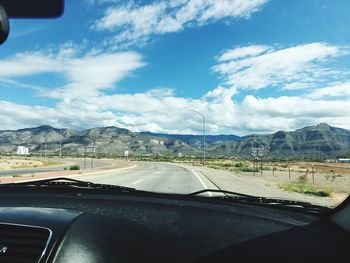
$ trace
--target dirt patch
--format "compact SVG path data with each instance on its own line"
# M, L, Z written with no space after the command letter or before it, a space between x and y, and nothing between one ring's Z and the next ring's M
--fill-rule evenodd
M83 175L92 174L97 174L107 172L113 170L125 169L134 166L134 164L130 162L120 161L111 160L111 166L108 168L95 169L77 170L70 170L56 171L43 173L29 174L21 176L0 177L0 184L12 183L19 182L31 181L47 179L62 177L78 177Z
M344 163L331 163L317 162L295 161L271 161L263 160L262 172L261 169L261 161L254 162L250 160L238 159L224 159L222 160L208 160L207 166L216 169L225 170L243 177L259 178L269 183L274 183L278 184L300 182L311 183L320 188L324 188L328 189L332 192L339 193L350 193L350 164Z
M45 166L44 165L43 161L33 160L15 159L0 159L0 170L7 170L25 168L32 168Z

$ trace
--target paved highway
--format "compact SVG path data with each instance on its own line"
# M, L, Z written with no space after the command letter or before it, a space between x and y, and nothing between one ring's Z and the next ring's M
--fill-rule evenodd
M258 196L304 201L321 205L332 206L336 203L332 198L311 196L292 192L286 192L276 186L268 186L266 182L260 178L249 177L244 177L225 171L213 169L205 167L196 167L188 165L162 163L142 162L135 162L133 167L117 171L94 175L83 175L72 178L98 183L120 185L148 191L185 194L205 189L217 189L219 188L235 192ZM206 193L207 196L219 195L217 193Z
M98 183L111 184L125 186L148 191L185 194L208 188L217 189L209 180L194 168L186 168L170 164L160 163L151 163L143 162L141 163L137 163L135 167L120 171L110 172L98 175L80 176L76 179Z
M16 175L22 175L39 173L43 173L56 171L60 171L64 170L64 167L68 167L75 164L79 165L83 170L84 168L84 159L80 159L70 160L65 159L63 165L54 166L42 167L29 168L19 169L6 170L2 171L0 169L0 177ZM107 161L96 159L98 160L94 160L93 167L95 168L99 168L106 167L111 165L111 163ZM86 165L88 170L89 169L90 169L91 164L91 160L87 159Z

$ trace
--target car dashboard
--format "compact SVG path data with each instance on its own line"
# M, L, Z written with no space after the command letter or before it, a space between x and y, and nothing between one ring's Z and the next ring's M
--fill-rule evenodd
M228 260L232 262L254 262L258 261L279 262L323 262L327 259L331 262L350 262L347 246L350 240L349 233L325 216L303 212L234 202L212 201L207 198L171 196L171 195L148 196L125 194L104 195L100 194L22 191L3 192L0 195L0 262L138 262L222 262Z

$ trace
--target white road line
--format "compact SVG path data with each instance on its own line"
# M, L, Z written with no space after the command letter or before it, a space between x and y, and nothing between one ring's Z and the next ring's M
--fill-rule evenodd
M130 170L136 167L137 167L137 165L133 165L133 166L126 167L124 168L120 168L113 170L98 171L84 174L85 173L80 174L76 174L67 176L68 177L82 177L84 181L85 180L93 179L97 179L101 177L106 177L104 176L109 175L113 174L113 175L121 173L125 173L125 171Z
M204 188L205 189L209 189L205 183L204 183L202 179L198 173L191 169L191 171L197 178ZM208 192L209 197L212 197L212 193Z
M138 180L131 184L135 184L134 185L139 183L143 181L143 179L139 179L141 180Z

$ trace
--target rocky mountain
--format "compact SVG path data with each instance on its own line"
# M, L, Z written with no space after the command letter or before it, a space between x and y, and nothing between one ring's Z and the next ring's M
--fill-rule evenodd
M42 126L33 128L0 131L0 152L15 152L16 148L21 145L28 147L31 152L58 152L61 144L63 153L84 153L84 146L95 146L98 153L121 155L128 150L130 154L141 155L167 154L174 155L181 153L187 155L201 155L202 135L183 135L143 132L139 133L116 127L109 127L93 128L82 131L70 129L57 129L50 126ZM206 148L209 156L250 156L253 146L265 147L267 156L302 156L312 158L332 158L339 154L350 151L350 130L338 128L322 123L316 126L309 126L293 131L281 131L271 134L255 134L242 137L234 135L212 135L206 136Z
M189 144L193 144L204 141L203 140L203 136L201 135L196 135L176 134L172 134L156 133L146 132L142 132L139 134L150 136L160 137L176 139L180 140ZM206 137L205 139L207 143L212 143L218 141L238 141L242 140L243 137L231 134L229 135L208 135L204 136Z
M143 135L139 133L135 133L125 129L114 127L93 128L82 131L67 129L58 129L48 126L41 126L39 127L8 131L0 131L0 152L4 153L15 152L18 145L26 146L30 152L43 152L58 153L61 145L63 153L83 153L86 146L92 146L96 147L96 152L100 153L122 155L124 151L128 151L132 154L140 155L155 154L176 154L180 152L184 154L195 154L199 151L191 147L186 143L177 139L147 135Z
M334 158L339 154L346 152L350 149L350 130L333 127L325 123L322 123L316 126L310 126L294 131L279 131L273 134L259 135L250 135L246 136L239 141L232 141L228 142L218 141L209 145L208 150L213 154L221 153L225 155L234 152L238 155L250 155L253 146L259 146L265 148L266 155L275 157L278 156L301 156L311 158Z

